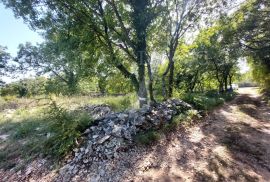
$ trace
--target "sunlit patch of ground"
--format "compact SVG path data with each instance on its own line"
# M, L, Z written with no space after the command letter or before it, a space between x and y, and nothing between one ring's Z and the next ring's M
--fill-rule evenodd
M270 121L270 117L265 117L270 110L261 100L257 88L246 88L238 90L240 94L234 101L227 103L221 108L212 113L199 125L189 128L186 132L182 133L182 131L177 132L162 142L158 148L156 146L147 154L155 157L150 159L143 156L133 165L148 166L146 171L144 167L134 168L136 176L124 178L122 179L131 179L137 181L231 181L269 181L270 177L270 129L269 125Z

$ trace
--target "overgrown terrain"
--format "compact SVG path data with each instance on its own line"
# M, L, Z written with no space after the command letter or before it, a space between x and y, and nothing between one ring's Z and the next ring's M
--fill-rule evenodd
M0 41L0 181L149 181L266 181L270 179L269 146L270 50L270 0L158 0L84 0L70 1L52 0L26 1L0 0L5 7L34 31L39 33L44 42L34 44L31 40L18 46L17 53L13 53Z

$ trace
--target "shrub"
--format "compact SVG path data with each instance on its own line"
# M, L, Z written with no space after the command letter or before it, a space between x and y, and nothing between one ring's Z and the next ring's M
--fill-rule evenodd
M144 132L138 133L135 138L135 141L140 144L143 145L148 145L152 144L157 141L161 138L160 133L159 135L158 131L150 130L146 132Z
M48 119L50 122L49 126L50 136L46 142L45 143L46 152L47 154L51 154L56 157L59 157L65 155L76 144L76 140L80 137L82 131L83 131L90 125L92 121L90 117L85 113L68 112L66 109L57 106L55 102L52 102L48 114Z
M185 101L193 105L196 109L203 110L210 110L217 106L224 104L225 101L229 101L233 99L234 98L236 94L233 92L221 94L217 93L213 91L208 91L210 92L202 93L192 93L186 94L181 98Z

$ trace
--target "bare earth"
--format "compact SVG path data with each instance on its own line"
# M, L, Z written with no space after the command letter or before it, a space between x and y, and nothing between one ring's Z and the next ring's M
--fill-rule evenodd
M200 123L188 129L184 132L177 132L170 137L165 145L156 146L154 150L147 156L154 159L146 170L136 175L133 179L137 181L229 181L270 181L270 108L263 102L258 94L256 89L252 88L239 89L239 96L233 101L212 112Z
M252 88L239 89L239 96L234 100L215 110L207 116L201 121L187 128L181 128L177 131L165 137L156 145L147 147L136 147L127 152L123 153L121 160L115 161L111 161L110 167L106 172L112 181L159 181L163 182L176 181L244 181L270 181L270 108L262 100L256 89ZM15 181L14 179L21 181L54 181L55 176L57 176L55 172L44 171L40 173L38 169L26 175L24 170L18 179L17 173L0 171L0 177L6 177L4 181ZM88 181L86 176L79 176L73 181ZM109 181L102 177L95 180L98 181Z

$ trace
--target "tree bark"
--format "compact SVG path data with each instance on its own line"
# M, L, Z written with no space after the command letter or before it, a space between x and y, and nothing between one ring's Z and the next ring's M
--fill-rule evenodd
M151 103L156 103L155 98L154 100L153 87L153 77L151 67L151 65L148 57L147 64L148 74L149 80L148 87L149 95Z
M225 92L229 91L228 90L228 77L229 76L225 75L224 80L225 88Z
M230 90L232 90L232 75L229 75L229 80Z
M139 86L138 93L139 103L140 107L144 107L142 106L148 104L148 97L147 90L145 82L145 65L147 62L147 45L146 41L147 29L151 21L150 22L147 18L149 17L144 17L148 14L146 12L148 4L148 1L142 0L138 0L134 1L130 1L130 4L133 10L132 15L132 26L134 27L135 31L135 42L134 46L136 54L136 59L138 67L138 78Z
M167 94L166 81L166 77L170 69L171 61L170 63L170 59L167 67L165 71L162 76L162 94L165 101L167 98Z
M147 105L148 103L147 91L145 81L145 67L143 59L142 58L142 63L139 63L138 66L138 76L139 88L138 92L139 106L142 107L144 106L142 105Z
M173 95L174 78L174 61L172 58L170 62L171 62L171 64L169 73L168 84L168 96L170 99Z

